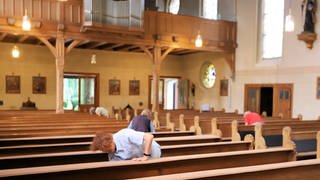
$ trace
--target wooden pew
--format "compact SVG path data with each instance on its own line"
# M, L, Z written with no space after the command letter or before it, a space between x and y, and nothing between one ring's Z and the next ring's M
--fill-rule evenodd
M197 171L190 172L184 173L179 173L167 175L147 177L141 178L134 178L137 180L156 180L161 179L170 180L174 180L178 179L182 180L197 179L203 179L226 180L224 179L233 180L254 180L261 179L284 180L293 180L302 179L315 180L319 179L320 175L320 162L319 158L314 160L293 161L291 162L277 163L260 165L230 168L219 169L215 170Z
M78 135L58 136L48 136L36 137L16 138L6 138L0 139L0 147L11 146L26 145L47 144L67 143L78 142L89 142L93 140L94 134L88 134L86 135ZM169 137L184 136L188 136L195 135L194 132L188 131L179 131L171 132L166 131L168 132L156 132L151 134L153 134L155 138L162 137Z
M284 133L286 133L286 136L289 136L290 140L294 142L296 147L297 155L297 159L299 160L306 159L315 158L316 155L317 131L309 131L309 129L313 130L315 129L313 128L318 129L318 127L295 127L296 131L292 131L291 127L286 127L282 129L280 129L280 127L271 128L267 129L258 128L258 130L255 126L255 134L259 134L259 138L263 140L261 140L258 148L262 148L278 146L282 145L284 140ZM236 133L237 129L236 127L235 127L237 123L233 121L233 130L235 133L235 135L233 135L233 139L237 140L241 139L239 133ZM237 136L237 138L234 137ZM257 141L257 136L256 139ZM256 145L257 147L257 142Z
M229 152L215 153L195 155L178 156L159 158L161 159L153 159L145 162L127 161L100 162L90 163L86 163L67 165L48 166L24 168L0 170L0 178L9 178L52 179L99 179L104 179L107 177L112 177L112 179L119 179L145 177L152 176L188 172L213 169L227 168L244 166L264 164L285 162L294 160L293 158L295 153L293 149L285 148L269 148L271 149L256 150L252 150Z
M27 167L46 166L51 165L72 164L77 163L100 162L107 160L107 153L87 151L79 151L75 152L53 153L43 154L21 155L0 157L0 169L21 168ZM219 152L227 152L232 151L247 150L252 149L252 142L238 141L240 142L224 142L210 143L194 144L178 145L162 146L161 149L162 153L162 157L167 157L171 156L184 155L201 154Z
M308 179L312 180L315 179L319 179L320 175L320 130L317 134L317 155L318 159L306 160L277 163L261 165L250 166L231 168L227 168L215 170L200 171L196 171L184 173L179 173L167 175L149 177L145 178L137 178L135 179L143 180L147 179L149 180L162 179L171 180L179 178L180 179L213 179L217 180L221 179L240 180L254 180L258 178L263 179L282 180L284 179L289 180L304 179Z
M45 153L69 152L76 151L83 151L88 150L91 143L91 139L90 141L82 142L59 143L53 144L35 144L10 146L0 147L0 157L6 156L21 155L40 153L44 154ZM185 136L169 137L155 138L155 139L161 146L168 145L190 144L203 143L207 143L216 142L220 141L220 138L216 136L212 135L200 135L198 136Z

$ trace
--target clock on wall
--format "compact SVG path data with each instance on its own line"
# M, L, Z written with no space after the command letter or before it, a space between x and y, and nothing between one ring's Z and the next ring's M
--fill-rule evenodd
M213 64L209 62L207 62L203 64L201 68L200 77L202 79L200 79L202 83L205 88L212 88L214 85L216 77L216 72L215 68Z

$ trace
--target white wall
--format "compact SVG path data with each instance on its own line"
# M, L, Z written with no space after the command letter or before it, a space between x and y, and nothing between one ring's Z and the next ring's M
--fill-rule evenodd
M316 78L320 76L320 51L319 40L315 41L313 49L309 49L306 47L304 42L297 39L297 35L302 31L303 26L301 22L300 1L287 1L286 8L286 13L288 10L288 6L290 5L295 21L296 28L294 32L284 32L283 59L278 63L258 63L257 56L258 20L257 19L258 6L256 0L247 0L245 1L237 1L237 12L238 28L237 37L238 47L236 51L236 77L232 91L233 108L243 111L244 88L244 84L251 83L293 83L294 85L293 93L292 116L295 117L299 114L303 114L303 119L316 119L320 114L320 100L316 98ZM320 28L320 23L317 23L316 28L316 32L319 32ZM320 18L319 12L316 19Z

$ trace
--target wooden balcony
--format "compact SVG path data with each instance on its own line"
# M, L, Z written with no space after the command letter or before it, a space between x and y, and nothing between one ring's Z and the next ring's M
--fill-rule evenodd
M66 46L75 40L82 41L75 46L77 48L135 52L144 52L141 46L147 47L150 51L156 46L160 46L162 50L170 48L175 48L169 54L182 55L202 51L220 52L229 54L235 52L236 44L236 23L219 20L209 20L196 17L177 15L162 12L150 11L144 11L143 26L139 28L126 27L100 23L89 23L84 21L84 4L83 0L69 0L66 2L60 2L56 0L0 0L0 41L5 42L33 44L40 44L45 45L39 39L39 37L47 39L50 43L54 45L57 37L57 31L63 32ZM27 9L27 15L31 17L32 30L28 32L21 30L22 17ZM195 38L199 31L203 39L204 46L197 49L194 45Z

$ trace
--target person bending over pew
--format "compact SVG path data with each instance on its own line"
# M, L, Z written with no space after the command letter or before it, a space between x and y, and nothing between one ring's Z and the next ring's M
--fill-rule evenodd
M89 111L91 113L89 114L94 114L94 113L99 116L101 116L108 117L109 115L108 110L106 108L102 107L98 107L94 108L96 107L91 107Z
M244 119L245 125L253 125L262 124L264 123L263 120L258 113L253 112L249 111L245 111L247 112L244 112Z
M150 110L148 109L144 109L141 113L141 114L133 118L128 127L129 128L137 131L146 132L155 132L155 130L154 126L152 122L152 120L150 120Z
M104 132L104 131L96 133L92 143L90 149L94 151L99 150L108 153L108 158L110 161L125 160L129 160L144 161L150 158L160 158L161 154L161 150L160 146L157 142L153 140L154 136L149 133L140 132L130 129L123 129L112 135L111 133Z

